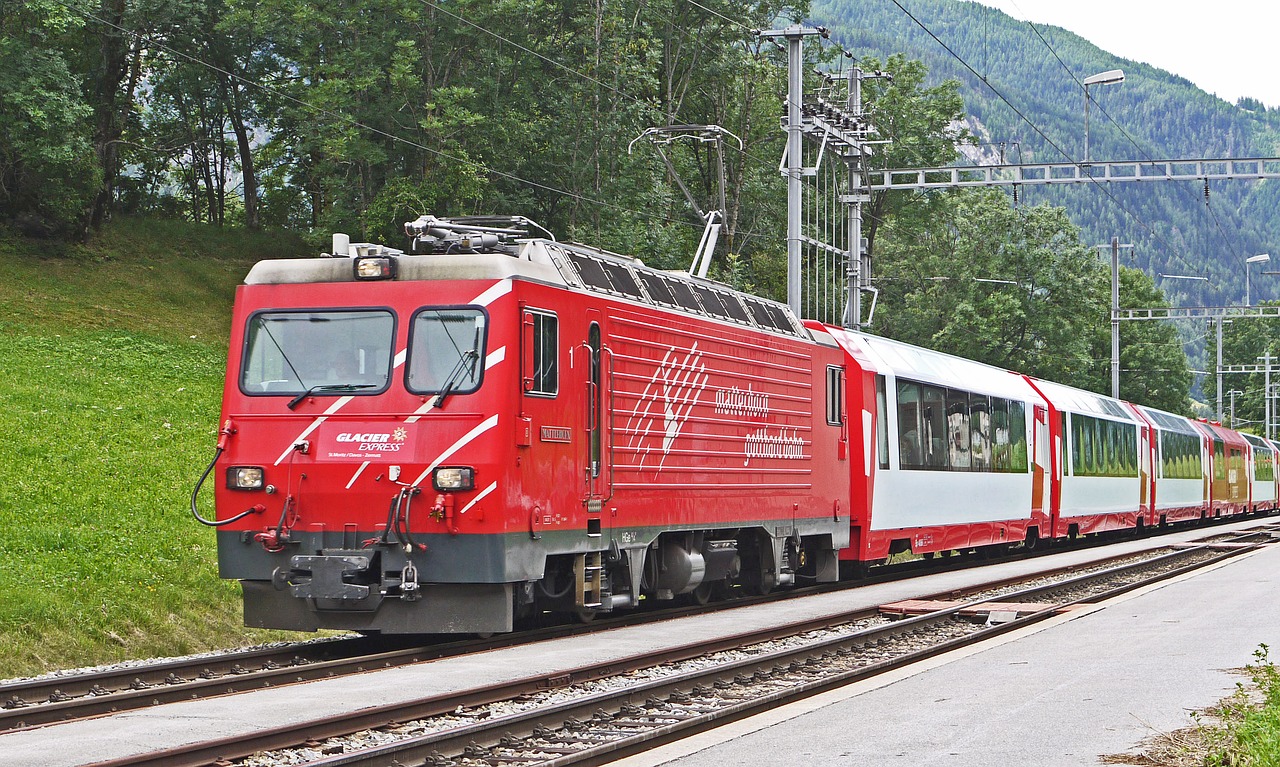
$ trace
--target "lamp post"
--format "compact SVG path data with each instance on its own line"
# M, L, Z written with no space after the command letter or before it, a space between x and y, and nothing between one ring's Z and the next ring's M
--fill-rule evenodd
M1259 254L1245 259L1246 267L1246 306L1251 306L1251 297L1250 278L1251 270L1248 264L1257 263L1268 262L1272 259L1269 254Z
M1126 79L1123 70L1115 69L1093 75L1084 79L1083 84L1085 98L1084 111L1084 163L1088 164L1090 160L1089 125L1090 103L1089 87L1095 85L1108 85L1121 83Z

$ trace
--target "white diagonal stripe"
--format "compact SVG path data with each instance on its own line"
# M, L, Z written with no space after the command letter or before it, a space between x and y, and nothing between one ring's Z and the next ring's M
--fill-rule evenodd
M496 489L497 483L495 480L483 490L464 507L457 513L464 514L477 503Z
M439 465L459 450L484 433L496 426L498 422L498 415L494 414L458 440L437 457L412 484L416 486L423 482L432 472Z

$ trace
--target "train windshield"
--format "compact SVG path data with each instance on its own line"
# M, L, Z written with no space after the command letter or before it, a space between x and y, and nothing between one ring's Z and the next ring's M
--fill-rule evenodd
M411 392L448 394L472 392L479 388L484 366L486 334L486 317L482 310L475 308L425 308L415 313L410 331L408 366L406 385Z
M387 310L334 310L330 311L270 311L258 313L250 319L246 333L246 347L240 378L242 391L250 394L297 395L307 392L378 392L388 384L394 337L394 316Z

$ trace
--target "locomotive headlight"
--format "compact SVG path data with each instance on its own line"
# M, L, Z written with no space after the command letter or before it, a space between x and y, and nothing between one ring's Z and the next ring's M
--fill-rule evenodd
M255 490L264 488L264 468L254 466L234 466L227 469L227 488L237 490Z
M474 489L474 469L470 467L439 467L434 470L432 479L434 488L438 491L468 491Z
M354 277L358 280L371 280L394 279L396 271L396 262L394 258L386 256L361 256L354 259Z

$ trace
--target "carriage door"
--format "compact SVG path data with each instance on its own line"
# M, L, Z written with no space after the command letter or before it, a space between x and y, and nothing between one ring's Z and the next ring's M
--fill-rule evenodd
M1140 434L1139 447L1140 508L1139 515L1143 515L1150 511L1152 507L1153 484L1152 477L1152 431L1149 426L1139 425ZM1151 518L1150 523L1155 521Z
M597 517L611 493L612 481L612 470L609 464L610 438L608 431L608 413L610 400L608 368L609 364L609 352L602 342L600 315L595 311L588 311L590 323L584 350L587 356L587 370L585 420L587 451L584 473L586 482L585 495L588 512L598 530L600 523Z
M1046 408L1036 404L1033 410L1034 416L1032 440L1033 472L1032 501L1032 510L1037 513L1049 514L1045 501L1045 492L1049 462L1049 443L1048 416ZM1040 533L1046 536L1050 534L1050 530L1045 530Z

